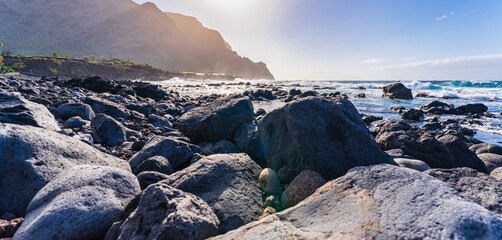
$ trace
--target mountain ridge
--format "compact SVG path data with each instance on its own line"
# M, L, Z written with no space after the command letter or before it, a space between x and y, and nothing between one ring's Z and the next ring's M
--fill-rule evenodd
M99 57L116 57L149 64L153 66L173 71L212 73L222 73L250 79L275 79L265 64L261 62L255 63L248 58L239 56L223 38L219 32L205 27L196 18L176 13L164 12L152 3L145 3L140 5L129 0L74 0L68 1L56 0L52 1L44 0L33 1L29 0L0 0L0 7L5 6L0 12L0 22L6 23L0 26L0 41L5 44L4 48L17 54L32 55L49 55L54 53L76 57L90 56Z

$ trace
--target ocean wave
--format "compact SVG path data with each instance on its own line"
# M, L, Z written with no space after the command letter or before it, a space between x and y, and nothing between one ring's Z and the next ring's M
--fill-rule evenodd
M491 81L487 82L469 81L432 81L431 84L436 84L442 86L470 88L502 88L502 81Z

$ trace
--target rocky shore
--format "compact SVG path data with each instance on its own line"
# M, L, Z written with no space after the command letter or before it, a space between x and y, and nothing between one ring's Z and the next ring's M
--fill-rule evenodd
M319 93L315 91L286 90L250 83L255 89L231 95L213 94L190 96L180 94L181 88L167 88L145 82L115 81L99 77L67 79L13 75L0 77L0 238L27 239L360 239L502 239L502 147L475 139L473 130L463 126L460 121L475 122L481 117L492 117L485 105L476 103L455 106L436 100L417 108L398 107L392 110L402 114L402 120L388 119L359 113L348 95L340 93ZM382 88L382 98L413 99L412 91L399 82ZM255 102L281 101L283 105L270 111L255 108ZM459 121L438 119L437 115L453 115L461 117ZM360 92L355 98L365 98Z

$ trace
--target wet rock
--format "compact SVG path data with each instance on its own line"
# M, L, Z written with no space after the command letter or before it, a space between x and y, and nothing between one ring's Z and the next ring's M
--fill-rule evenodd
M126 138L126 132L125 128L121 124L111 117L104 114L98 114L91 122L91 126L95 129L101 140L105 144L109 146L118 146L125 142Z
M305 199L311 195L320 187L324 185L326 181L321 175L316 172L308 170L305 170L295 177L293 181L291 182L283 193L281 199L281 204L283 209L291 207L297 204Z
M206 141L211 142L217 142L223 140L232 140L236 131L244 125L252 122L254 115L253 107L251 101L246 98L228 98L215 101L204 106L195 108L182 115L177 124L177 125L181 132L187 136L195 143Z
M151 157L157 156L161 156L167 159L170 163L174 170L176 170L188 161L190 161L195 151L196 152L200 152L200 150L197 146L181 141L174 137L155 136L148 141L142 149L142 150L133 155L129 161L130 166L133 170L144 161Z
M208 203L218 217L221 224L218 233L223 233L237 228L258 219L262 212L261 201L261 191L258 185L258 177L262 169L245 154L216 154L201 159L184 169L168 176L170 177L162 182L186 192L192 193L199 197Z
M148 187L141 196L139 202L137 209L122 223L115 234L118 237L109 239L126 240L131 239L144 240L149 239L153 240L170 239L187 239L194 240L205 239L215 235L219 226L219 220L207 203L195 195L181 191L163 183L158 183Z
M270 195L281 194L282 192L282 187L281 187L279 179L275 171L269 168L267 168L262 170L259 176L258 183L260 187L266 195Z
M395 83L383 87L383 91L384 93L382 97L388 98L391 99L413 99L412 92L411 90L407 88L401 83Z
M80 117L78 116L74 116L65 121L63 125L64 125L65 128L81 128L81 127L89 124L89 122L84 120Z
M493 144L482 143L471 146L469 149L479 155L479 154L486 153L492 153L500 155L502 155L502 147L494 144Z
M7 220L0 219L0 239L10 238L14 236L14 234L16 231L20 226L24 220L23 218L15 218L17 219Z
M0 124L0 196L10 196L8 197L0 197L0 212L11 212L19 216L24 216L28 204L38 191L61 172L74 166L85 164L116 167L130 171L130 167L125 161L104 153L79 140L51 131L36 127L15 125L11 124Z
M155 100L156 101L158 101L169 98L169 94L158 85L154 84L144 83L137 83L132 87L138 96L146 98L151 98Z
M428 174L446 183L455 189L462 195L468 198L489 210L499 217L502 217L502 207L499 202L502 202L502 183L494 178L470 168L455 168L453 169L432 169L425 172Z
M149 171L153 171L161 173L168 175L173 173L174 171L170 163L165 157L159 156L155 156L149 158L142 162L134 169L133 174L137 175L142 172Z
M424 162L419 160L403 158L394 158L394 160L399 166L408 168L416 170L422 172L430 169L430 167Z
M62 105L58 107L57 112L57 116L64 120L71 118L75 116L78 116L85 120L92 120L95 116L95 114L92 108L88 104L80 103L68 103Z
M402 117L403 119L408 120L417 121L421 121L424 117L424 112L419 109L410 108L403 112Z
M83 165L65 171L60 174L40 190L30 203L27 209L27 214L23 223L14 236L14 240L21 239L102 239L112 224L119 219L128 201L140 190L138 182L135 176L126 170L108 167Z
M484 163L488 170L488 173L499 167L502 167L502 155L500 155L492 153L484 153L477 155Z
M354 97L359 98L366 98L366 94L364 93L357 93L359 94L355 94Z
M319 189L311 196L294 207L252 223L213 239L287 239L293 236L299 239L323 239L327 236L338 239L494 239L502 238L502 220L486 209L465 198L452 188L432 177L414 170L387 165L378 165L374 166L353 168L344 176L328 183Z
M453 114L455 113L455 109L453 105L451 104L446 104L446 103L435 100L433 101L420 107L426 114Z
M204 142L198 144L201 150L201 154L206 155L218 154L229 153L240 153L241 151L236 145L231 142L225 140L214 143Z
M55 131L61 130L56 120L46 107L40 104L32 102L27 100L23 97L19 95L0 92L0 122L6 123L10 123L22 125L29 125L44 128Z
M477 103L475 104L469 104L460 106L456 108L457 112L462 113L467 113L474 114L483 113L488 111L488 107L485 105L481 103Z
M128 109L121 105L110 101L105 99L98 98L98 97L89 96L85 99L84 103L90 105L94 112L97 114L101 113L110 116L115 119L128 119L131 115Z
M332 179L343 175L352 167L363 165L371 165L381 163L393 163L389 156L382 152L371 136L368 130L354 106L348 100L339 98L331 99L319 97L308 97L288 104L267 114L258 124L259 133L264 145L268 166L279 173L282 168L287 168L294 177L303 170L313 170L319 173L326 179Z
M384 118L380 116L368 115L364 114L360 114L363 121L366 125L370 125L373 122L378 121L383 119Z

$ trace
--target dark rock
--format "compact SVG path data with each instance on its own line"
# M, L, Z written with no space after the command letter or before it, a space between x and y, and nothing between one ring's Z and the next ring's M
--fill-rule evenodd
M263 168L266 168L267 166L264 153L265 151L263 144L259 136L258 129L255 124L244 124L235 134L234 141L241 151L246 153L259 165Z
M247 98L229 98L225 99L221 99L201 107L194 108L183 115L177 123L177 125L181 132L190 138L195 143L206 141L211 142L215 142L223 140L232 140L237 130L245 124L248 124L252 122L254 116L253 105Z
M359 98L366 98L366 94L364 93L357 93L359 94L355 94L354 97Z
M434 98L434 96L428 95L430 94L423 92L421 92L415 95L417 96L414 97L419 98Z
M125 169L130 171L130 167L125 161L104 153L94 148L79 140L51 131L39 128L28 126L22 126L10 124L0 124L0 196L9 196L7 197L0 197L0 213L5 212L11 212L19 216L24 216L26 208L31 200L39 190L60 173L64 170L77 165L88 164L94 165L109 166Z
M146 83L137 83L132 87L138 96L146 98L151 98L155 100L155 101L159 101L164 99L168 99L169 95L165 90L161 89L159 85L155 85Z
M109 146L118 146L125 142L126 138L126 132L125 128L121 124L111 117L104 114L99 114L94 117L91 122L91 127L97 130L96 131L103 143Z
M23 218L15 218L17 219L8 220L4 220L0 219L0 239L10 238L14 236L14 234L20 226L24 220Z
M134 142L131 148L132 151L139 151L145 146L146 142L141 140Z
M170 163L165 157L159 156L155 156L149 158L142 162L134 169L133 174L137 175L142 172L149 171L153 171L161 173L168 175L173 173L174 171Z
M109 101L108 100L90 96L89 96L85 99L84 103L90 105L93 110L96 114L102 113L112 117L115 119L128 119L131 115L129 111L123 106L119 104Z
M473 114L479 113L483 113L488 111L488 107L485 105L481 103L476 103L478 104L469 104L457 107L456 110L461 113L475 113Z
M192 193L199 197L208 203L218 217L221 225L218 233L223 233L234 229L258 219L262 212L261 201L261 191L258 185L258 176L262 169L245 154L216 154L201 159L184 169L169 176L170 177L162 182L186 192Z
M420 121L423 119L424 115L423 111L419 109L410 108L403 112L402 117L403 119L408 120L416 121Z
M120 90L121 87L114 81L110 80L104 79L98 76L94 76L94 77L85 78L85 79L78 78L74 78L70 80L61 83L60 85L66 87L79 87L87 89L94 92L101 93L105 92L116 93Z
M382 97L388 98L391 99L413 99L412 93L410 89L406 88L402 83L395 83L383 87L383 91L384 93Z
M141 189L145 189L149 186L153 184L157 183L170 177L169 176L169 175L158 172L149 171L146 171L139 173L137 176Z
M502 205L499 204L502 202L502 183L494 178L470 168L455 168L453 169L432 169L425 172L428 174L446 183L456 190L462 195L468 198L489 210L499 217L502 217Z
M391 107L389 108L392 112L401 113L405 110L406 110L406 108L402 106L398 106L396 107Z
M170 163L174 170L176 170L188 161L190 161L195 151L196 152L200 152L200 149L196 146L177 139L173 137L169 137L155 136L147 142L145 146L139 152L132 156L129 162L130 165L133 170L144 161L151 157L157 156L161 156L166 158Z
M319 187L323 186L327 182L324 178L316 172L308 170L305 170L295 177L293 181L291 182L283 193L281 199L281 204L284 209L291 207L297 204L305 199L314 193Z
M366 125L370 125L371 123L376 121L383 120L383 118L384 117L371 115L361 114L361 117L363 121Z
M492 153L500 155L502 155L502 147L494 144L480 143L481 144L477 144L470 147L470 150L474 152L479 155L479 154L486 153Z
M18 95L2 93L0 91L0 122L6 123L10 123L22 125L29 125L44 128L55 131L61 130L57 122L54 117L45 106L27 100L23 97Z
M109 167L82 165L70 169L63 172L41 189L31 201L27 209L27 214L24 222L14 235L14 239L102 239L112 224L119 219L125 206L132 197L140 191L140 187L136 178L133 174L126 170Z
M301 93L299 96L299 98L303 98L313 96L317 96L317 93L314 91L308 91Z
M79 128L88 124L89 122L84 120L80 117L78 116L74 116L76 117L72 117L64 122L64 127L67 128Z
M148 117L148 122L152 123L155 126L159 126L171 128L172 126L171 122L165 117L159 116L155 114L150 114Z
M206 239L216 234L219 224L219 220L206 202L192 194L181 191L163 183L158 183L148 187L141 196L139 202L137 209L122 223L116 234L118 238L108 238L111 239L123 240L134 239L150 239L154 240L169 239L185 239L193 240Z
M218 154L233 153L240 153L241 151L236 145L231 142L225 140L215 143L203 142L198 145L199 146L201 150L201 154L206 155Z
M95 114L92 108L88 104L80 103L68 103L59 106L57 112L58 117L59 117L64 120L68 119L75 116L78 116L85 120L92 120L95 116Z
M451 135L446 135L439 138L438 141L444 144L448 149L455 163L453 167L469 167L477 170L484 173L489 173L485 165L481 159L475 154L471 151L469 149L465 143L460 137Z
M492 153L483 153L477 155L484 163L488 170L488 173L499 167L502 167L502 155L500 155Z
M453 114L456 112L454 107L453 104L446 104L446 103L435 100L433 101L420 107L426 114Z
M214 239L323 239L328 238L343 239L502 239L502 220L486 209L465 198L452 188L432 177L414 170L387 165L378 165L374 166L353 168L344 176L328 183L319 189L311 196L294 207L259 220Z
M422 128L423 129L427 131L434 131L441 130L443 126L439 123L435 122L437 123L428 123L423 125Z
M408 168L416 170L422 172L430 169L430 167L424 162L419 160L404 158L394 158L394 160L399 166Z
M363 165L371 165L381 163L393 163L389 156L382 152L376 144L354 106L347 100L338 98L334 99L311 97L288 104L267 114L259 123L258 129L265 146L268 166L278 172L283 168L288 168L294 176L304 170L313 170L319 173L326 179L332 179L343 175L352 167Z

